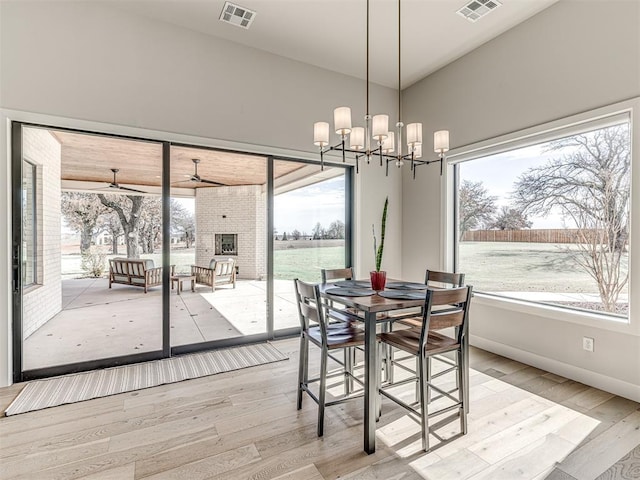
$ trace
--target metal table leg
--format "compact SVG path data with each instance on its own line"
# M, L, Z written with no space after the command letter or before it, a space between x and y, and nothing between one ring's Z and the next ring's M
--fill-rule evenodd
M371 454L375 452L376 406L377 400L376 369L379 368L377 360L376 335L376 313L365 312L365 372L364 413L364 450L367 454Z

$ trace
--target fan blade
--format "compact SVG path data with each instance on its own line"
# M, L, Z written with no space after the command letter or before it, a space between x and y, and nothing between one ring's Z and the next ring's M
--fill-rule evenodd
M130 191L132 192L145 194L146 192L139 190L126 187L120 186L120 184L117 188L121 190Z
M222 183L209 180L204 179L200 179L200 182L214 185L221 186L227 186L227 185Z
M99 191L108 190L112 187L109 185L105 185L107 186L100 187L88 189L86 190L90 191Z

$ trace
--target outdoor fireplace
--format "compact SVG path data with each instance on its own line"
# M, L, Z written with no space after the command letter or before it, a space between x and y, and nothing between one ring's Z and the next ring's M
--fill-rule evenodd
M215 255L231 255L235 256L238 255L237 246L237 234L215 234Z

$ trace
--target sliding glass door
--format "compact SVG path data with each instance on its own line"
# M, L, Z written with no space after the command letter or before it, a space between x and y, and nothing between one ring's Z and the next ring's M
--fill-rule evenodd
M351 173L349 167L314 164L251 154L16 123L12 125L14 314L14 381L162 358L182 353L260 341L295 333L299 325L292 285L294 277L319 282L321 268L340 268L350 264Z
M160 251L162 243L162 200L158 186L162 171L162 144L35 127L22 126L20 158L14 160L21 168L21 200L18 213L20 220L20 263L21 321L16 329L21 353L19 360L23 371L55 373L120 358L135 359L146 353L146 358L159 356L162 349L162 259Z
M310 282L321 282L321 269L334 269L348 267L348 242L347 227L348 209L347 204L348 194L346 169L337 167L325 167L322 171L317 165L287 161L274 161L274 170L276 177L274 184L273 214L274 224L273 236L274 330L288 330L299 327L293 280L298 279ZM296 167L287 175L278 175L281 169Z
M201 348L205 345L213 346L243 343L267 338L267 157L183 146L171 146L171 264L175 271L171 296L171 345L175 351L188 351Z

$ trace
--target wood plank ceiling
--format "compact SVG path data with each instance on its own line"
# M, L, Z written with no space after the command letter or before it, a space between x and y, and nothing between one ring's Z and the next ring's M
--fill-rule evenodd
M98 135L51 130L52 135L61 143L62 149L61 179L86 182L109 183L113 180L112 168L118 169L117 182L124 185L151 186L161 186L162 164L162 145L156 142L132 140ZM171 146L171 170L170 177L172 186L183 188L215 188L215 185L193 182L189 179L194 173L194 158L199 159L198 174L202 178L230 186L247 185L261 185L266 183L267 156L244 154L188 147ZM304 167L303 163L275 161L274 172L275 179L282 177Z

